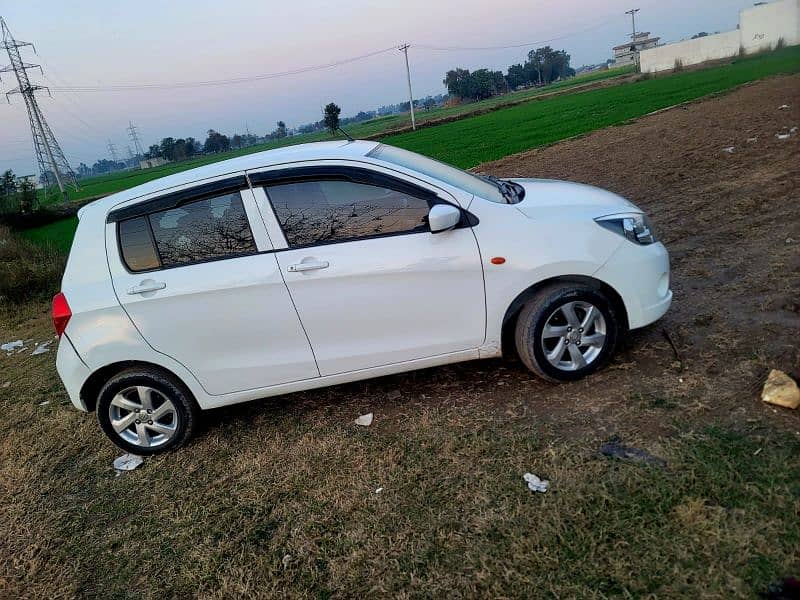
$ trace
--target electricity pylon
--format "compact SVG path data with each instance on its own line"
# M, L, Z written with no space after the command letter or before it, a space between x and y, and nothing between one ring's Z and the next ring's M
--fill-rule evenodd
M35 50L32 43L15 40L4 20L0 16L0 28L2 32L2 42L0 46L6 50L10 61L10 65L0 69L0 73L11 72L15 74L18 86L5 94L10 103L10 95L21 94L26 104L41 182L48 187L56 184L65 200L66 198L65 188L70 185L77 187L75 174L64 155L37 102L35 91L42 90L50 91L47 87L31 84L26 70L38 68L41 72L41 66L24 62L20 57L19 47L30 46Z

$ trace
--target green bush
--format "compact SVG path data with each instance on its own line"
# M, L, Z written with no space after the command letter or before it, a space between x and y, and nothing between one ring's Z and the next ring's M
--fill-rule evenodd
M19 304L27 301L48 298L58 292L66 261L66 257L51 245L37 245L13 235L5 228L0 228L0 300L5 303Z

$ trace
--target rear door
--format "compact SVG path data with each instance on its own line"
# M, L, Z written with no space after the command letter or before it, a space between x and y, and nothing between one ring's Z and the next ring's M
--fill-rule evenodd
M288 169L277 179L274 174L252 175L258 200L265 209L269 231L276 241L278 262L305 329L312 344L321 374L325 376L449 354L479 348L485 337L485 299L482 267L476 240L465 212L462 225L451 231L431 234L427 220L429 208L438 202L457 203L443 191L366 169L347 167L326 167L319 169Z
M121 304L143 336L154 349L182 363L195 375L207 392L216 395L286 383L320 376L311 349L288 293L270 241L243 175L185 189L111 212L107 229L107 248L114 287Z

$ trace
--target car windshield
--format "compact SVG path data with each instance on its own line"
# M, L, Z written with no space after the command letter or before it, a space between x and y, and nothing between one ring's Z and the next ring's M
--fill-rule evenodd
M508 199L496 182L478 176L416 153L391 146L381 144L368 153L370 157L413 170L485 199L499 203L508 203Z

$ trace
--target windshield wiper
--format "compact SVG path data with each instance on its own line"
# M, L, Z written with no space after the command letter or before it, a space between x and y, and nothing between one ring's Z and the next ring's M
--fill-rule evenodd
M518 184L502 180L495 176L489 175L481 175L482 178L496 186L499 190L508 204L515 204L520 202L524 196L524 188Z

